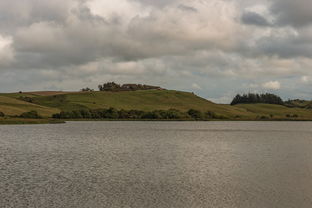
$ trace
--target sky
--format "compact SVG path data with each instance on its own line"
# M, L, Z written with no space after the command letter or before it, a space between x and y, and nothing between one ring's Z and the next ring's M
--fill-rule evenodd
M253 92L261 93L268 92L278 94L284 99L312 99L312 0L306 0L145 0L9 0L0 0L0 92L47 90L78 90L84 87L97 88L98 84L113 81L120 83L139 83L155 85L170 89L189 91L218 103L229 103L235 94Z

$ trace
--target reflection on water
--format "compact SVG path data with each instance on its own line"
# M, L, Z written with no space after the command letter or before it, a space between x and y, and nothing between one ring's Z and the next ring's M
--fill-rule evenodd
M312 122L307 122L70 122L63 125L50 125L0 126L0 207L88 207L92 208L101 207L118 208L122 207L145 208L153 207L188 208L212 207L233 208L264 208L268 207L281 208L295 207L300 208L311 208L312 201Z

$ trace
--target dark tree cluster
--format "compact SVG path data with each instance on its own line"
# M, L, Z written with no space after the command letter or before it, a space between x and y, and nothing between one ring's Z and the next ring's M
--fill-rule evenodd
M278 96L273 94L268 93L264 94L258 94L248 93L250 94L246 94L240 95L241 94L236 95L231 103L231 105L241 104L254 103L259 103L274 104L283 105L284 103L282 99Z
M178 110L174 109L166 110L158 110L147 112L148 111L132 110L118 110L114 108L110 108L108 109L102 109L92 110L86 109L78 110L67 112L61 112L52 116L53 118L58 119L132 119L137 120L141 119L150 120L199 120L220 119L224 119L224 116L220 116L210 111L205 113L192 109L187 112L182 112Z
M98 85L99 92L100 91L129 91L144 90L159 89L163 89L158 86L145 85L139 84L125 84L121 85L114 82L109 82L102 84Z
M99 92L100 91L112 91L117 90L121 88L120 84L118 84L114 82L108 82L106 83L102 84L104 85L98 85Z
M53 118L62 119L179 119L186 118L187 116L188 115L177 110L172 109L170 110L161 110L148 112L137 110L118 110L114 108L110 108L108 109L102 109L92 110L86 109L78 110L67 112L62 112L53 115Z
M81 91L84 92L93 92L94 90L95 89L91 89L88 87L84 88L82 88Z
M19 116L22 118L38 119L42 118L38 113L37 111L31 111L23 113Z
M0 117L5 117L5 114L2 112L0 112Z

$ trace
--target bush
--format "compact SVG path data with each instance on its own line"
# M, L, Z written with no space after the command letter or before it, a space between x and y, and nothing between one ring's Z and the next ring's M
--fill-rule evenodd
M2 112L0 112L0 117L5 117L5 114Z
M159 112L154 111L152 112L147 112L143 114L142 119L161 119L161 117L159 113Z
M203 118L203 116L201 112L197 110L191 109L187 112L190 117L196 120L199 120Z
M287 114L286 117L289 118L297 118L300 117L296 114Z
M261 120L265 120L269 118L265 116L261 116L260 118Z
M37 111L30 111L28 112L23 113L19 116L22 118L27 118L38 119L42 118L38 113Z
M205 113L205 118L210 119L225 119L228 118L222 115L220 115L210 111L209 111ZM234 118L238 118L241 116L237 116Z

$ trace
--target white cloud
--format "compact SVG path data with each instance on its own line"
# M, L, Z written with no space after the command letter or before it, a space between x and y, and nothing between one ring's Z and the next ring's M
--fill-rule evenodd
M308 76L302 76L301 78L301 82L305 83L306 84L311 83L312 81L312 77Z
M13 50L12 45L13 41L11 37L8 37L0 35L0 66L2 65L4 66L10 64L14 59L14 48Z
M201 87L201 86L196 83L193 83L192 85L192 89L199 90L203 89Z
M262 86L264 89L273 90L279 90L281 87L281 85L279 81L268 81L270 82L263 83Z

